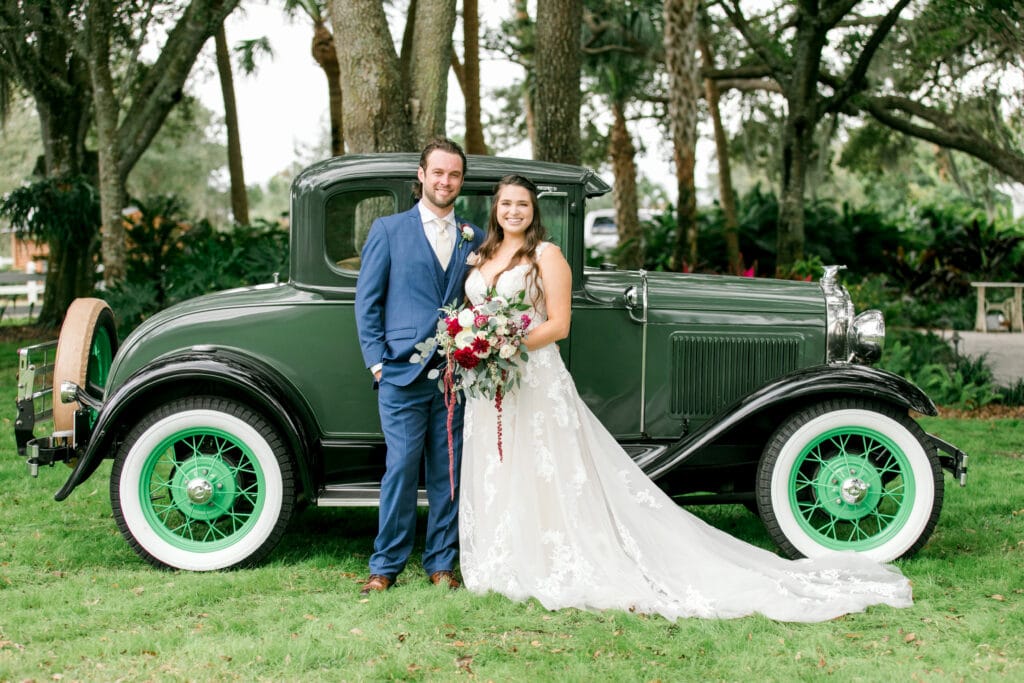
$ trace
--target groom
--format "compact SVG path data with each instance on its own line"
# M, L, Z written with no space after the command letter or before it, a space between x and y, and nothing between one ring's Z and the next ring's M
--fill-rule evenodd
M378 384L379 411L387 449L385 473L381 482L379 528L369 565L370 577L360 594L388 590L405 566L414 543L420 463L425 461L426 488L429 507L423 565L432 583L454 589L460 586L453 573L457 554L458 532L457 485L461 461L463 416L461 404L457 405L451 429L454 439L456 492L453 496L449 478L447 411L436 381L426 376L444 360L435 353L422 364L409 362L416 344L434 335L442 306L463 300L467 256L481 244L484 232L455 217L453 205L463 185L466 163L464 151L454 142L443 137L430 142L422 152L417 173L422 192L420 201L407 212L379 218L373 223L364 247L354 309L364 361Z

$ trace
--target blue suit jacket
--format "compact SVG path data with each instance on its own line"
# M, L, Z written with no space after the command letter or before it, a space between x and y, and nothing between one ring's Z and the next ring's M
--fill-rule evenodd
M447 272L442 269L425 234L418 205L408 211L376 219L372 225L361 254L361 264L356 293L355 311L361 349L367 369L383 362L382 379L401 387L413 382L425 368L422 364L408 362L416 344L435 334L441 307L463 299L467 256L479 247L484 237L483 231L471 225L475 238L468 242L461 237L462 226L468 225L456 215L456 242Z

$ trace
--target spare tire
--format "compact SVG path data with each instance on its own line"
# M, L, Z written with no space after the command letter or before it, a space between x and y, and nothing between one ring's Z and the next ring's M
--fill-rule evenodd
M74 426L74 414L78 407L77 402L62 403L60 399L60 385L67 379L98 399L102 399L103 393L118 343L114 316L108 304L99 298L78 298L73 301L66 314L59 337L53 375L53 419L55 432L72 430Z

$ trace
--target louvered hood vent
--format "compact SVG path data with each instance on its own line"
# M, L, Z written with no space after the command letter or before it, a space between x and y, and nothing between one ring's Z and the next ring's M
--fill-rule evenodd
M674 334L671 339L672 375L671 413L676 416L691 418L706 418L738 399L778 377L798 368L802 339L798 336L789 337L783 336L758 337L754 336L701 336Z

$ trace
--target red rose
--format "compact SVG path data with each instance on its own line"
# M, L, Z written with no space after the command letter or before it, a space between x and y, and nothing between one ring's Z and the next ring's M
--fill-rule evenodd
M465 369L470 370L476 367L480 360L474 353L472 348L467 347L458 349L454 352L453 356L456 362Z
M487 326L489 319L487 315L479 314L475 316L474 325L478 328L483 328Z
M447 333L453 337L460 332L462 328L458 321L457 317L451 317L446 319Z

